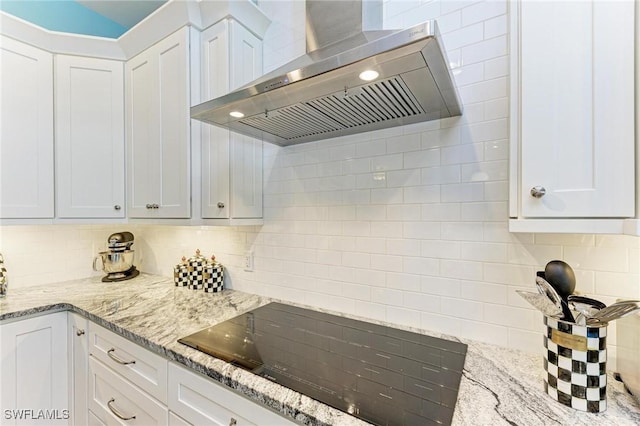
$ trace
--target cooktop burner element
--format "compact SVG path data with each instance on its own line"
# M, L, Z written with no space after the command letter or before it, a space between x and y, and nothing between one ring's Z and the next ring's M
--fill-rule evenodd
M465 344L278 303L271 303L178 340L179 342L244 368L275 382L376 425L410 425L451 424L467 348Z

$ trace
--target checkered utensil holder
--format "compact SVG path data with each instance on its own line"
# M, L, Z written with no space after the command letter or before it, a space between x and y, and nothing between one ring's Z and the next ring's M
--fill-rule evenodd
M204 275L204 292L214 293L222 291L224 288L224 270L222 265L218 263L210 264L205 266Z
M582 326L545 316L544 321L547 331L544 337L544 366L547 373L544 385L547 394L562 404L581 411L596 413L605 411L607 407L606 394L607 379L606 370L607 353L606 344L607 326Z

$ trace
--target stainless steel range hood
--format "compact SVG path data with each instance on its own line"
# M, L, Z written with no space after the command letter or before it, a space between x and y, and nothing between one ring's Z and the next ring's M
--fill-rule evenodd
M236 91L190 108L192 118L284 146L413 123L461 115L462 107L456 91L435 21L429 21L401 31L372 31L368 29L381 27L381 0L343 1L307 0L307 54ZM363 81L358 75L367 70L377 71L378 77L371 81Z

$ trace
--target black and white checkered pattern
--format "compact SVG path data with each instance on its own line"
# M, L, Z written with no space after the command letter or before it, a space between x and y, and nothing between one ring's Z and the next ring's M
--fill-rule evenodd
M218 263L213 264L209 264L205 267L204 276L204 291L207 292L213 293L222 291L224 288L223 277L224 279L224 273L223 266Z
M547 375L545 379L545 390L552 398L565 405L581 411L596 413L605 411L607 407L606 394L607 379L606 372L607 351L606 346L607 326L595 327L581 326L552 318L545 317L544 321L547 328L547 333L544 337L544 364ZM569 336L567 340L557 336Z
M179 264L174 267L174 280L175 286L182 287L187 286L189 282L189 278L188 267L183 264Z

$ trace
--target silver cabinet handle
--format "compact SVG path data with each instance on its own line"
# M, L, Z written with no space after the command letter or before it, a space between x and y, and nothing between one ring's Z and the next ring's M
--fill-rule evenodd
M126 417L115 408L111 405L115 402L115 398L111 398L107 403L107 405L111 412L116 416L121 419L126 421L131 420L136 418L136 415L132 416Z
M116 205L115 204L114 209L117 211L121 210L121 206L120 205Z
M237 421L236 419L232 417L230 420L229 425L229 426L233 426L237 425Z
M225 205L223 202L218 202L217 205L217 207L222 209L223 207L224 209Z
M148 209L152 209L153 208L152 204L146 204L146 208Z
M546 193L546 189L544 187L540 186L536 186L532 188L531 188L530 192L531 196L536 197L534 198L539 198L543 197Z
M76 335L79 336L81 336L85 334L85 331L83 329L79 329L76 331Z
M156 209L158 209L160 207L159 204L153 204L153 208Z
M107 351L108 356L113 360L120 364L124 365L135 364L136 361L135 360L131 361L126 361L120 358L113 354L114 351L115 353L115 348L111 348L111 349Z

